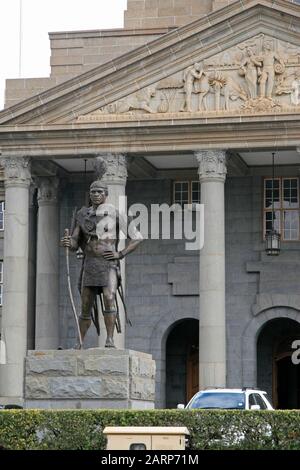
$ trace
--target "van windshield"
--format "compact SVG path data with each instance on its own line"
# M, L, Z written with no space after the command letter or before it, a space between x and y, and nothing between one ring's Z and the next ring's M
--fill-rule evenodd
M189 408L194 409L210 409L214 408L219 409L245 409L245 393L225 393L217 392L219 393L209 392L201 392L197 394L189 405Z

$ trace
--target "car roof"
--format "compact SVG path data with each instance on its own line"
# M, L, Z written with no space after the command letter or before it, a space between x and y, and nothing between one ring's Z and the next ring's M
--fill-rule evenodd
M231 388L233 389L227 388L207 388L209 389L199 390L197 393L242 393L246 392L261 393L266 393L265 391L252 388L244 388L246 389L238 388Z

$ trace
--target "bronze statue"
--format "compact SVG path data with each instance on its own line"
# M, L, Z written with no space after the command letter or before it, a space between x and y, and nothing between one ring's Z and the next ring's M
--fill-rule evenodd
M102 308L107 335L105 347L115 347L113 339L115 326L120 329L118 315L117 292L118 290L124 304L120 272L120 261L129 253L136 249L142 240L140 232L131 224L130 234L128 234L126 216L118 212L114 206L106 203L108 192L108 187L99 180L92 182L90 189L90 207L83 207L75 214L75 224L70 236L65 234L61 241L61 245L73 251L81 249L83 253L83 262L79 285L81 296L81 314L79 318L79 326L82 340L83 340L91 324L93 307L97 309L96 296L100 295ZM118 251L119 233L120 229L129 238L129 242L123 250Z

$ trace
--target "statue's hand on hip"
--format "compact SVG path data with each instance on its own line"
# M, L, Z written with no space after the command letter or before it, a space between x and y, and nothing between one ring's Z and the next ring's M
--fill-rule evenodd
M103 257L107 260L116 260L124 258L124 255L120 252L110 251L108 250L103 253Z

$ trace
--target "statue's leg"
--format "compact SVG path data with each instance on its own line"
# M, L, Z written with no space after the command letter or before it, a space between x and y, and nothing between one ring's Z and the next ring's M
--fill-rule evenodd
M116 306L116 301L115 301L118 282L116 269L110 268L108 276L108 286L103 288L103 295L104 307L105 309L103 313L104 317L105 327L106 325L107 336L106 340L105 347L115 347L113 339L114 331L115 328L117 311Z
M92 287L84 287L86 286L82 287L81 296L82 305L81 306L81 315L79 318L79 323L82 340L83 340L91 324L91 313L96 294L96 289Z
M274 75L273 71L271 72L269 72L268 77L267 87L267 91L266 94L267 98L272 99L272 94L274 86Z
M192 91L190 90L189 89L186 93L186 109L188 112L192 112L192 104L191 106L192 98Z
M259 97L261 98L265 97L266 89L266 84L268 77L268 75L266 71L263 71L260 77L259 84Z

